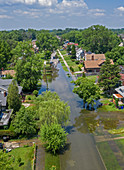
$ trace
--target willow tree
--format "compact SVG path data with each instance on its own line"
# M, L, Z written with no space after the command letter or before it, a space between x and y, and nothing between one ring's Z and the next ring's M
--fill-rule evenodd
M44 95L38 97L37 102L37 103L39 106L38 113L40 120L41 125L45 124L46 123L48 125L52 125L50 124L54 123L62 125L66 124L68 121L70 113L70 108L66 102L60 100L59 96L55 92L53 93L49 91L46 92L42 94Z

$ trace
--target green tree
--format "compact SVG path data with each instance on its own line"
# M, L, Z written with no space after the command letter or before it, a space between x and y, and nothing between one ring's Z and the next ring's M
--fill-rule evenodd
M15 133L19 135L28 136L26 137L30 136L31 136L31 135L36 133L36 128L37 128L36 124L35 115L35 111L31 108L25 108L23 105L20 110L17 112L16 113L15 117L13 121L13 125Z
M67 49L66 49L68 53L71 51L71 46L69 45L67 45Z
M40 135L43 142L47 142L45 144L46 149L49 151L53 152L54 154L62 148L64 147L67 140L67 134L63 128L62 129L61 125L57 124L51 124L51 126L50 126L46 124L44 124L41 128Z
M72 45L71 56L72 59L76 59L76 54L75 45Z
M48 59L46 60L50 59L51 55L51 51L47 50L46 52L45 50L45 59Z
M11 56L10 50L11 52L9 44L5 41L4 40L0 40L0 71L2 67L5 69L7 65L7 62L10 60Z
M124 65L124 47L120 47L118 46L114 48L109 52L109 51L104 55L108 58L111 59L116 63L120 65Z
M11 110L12 108L14 112L18 111L19 110L21 106L21 102L20 98L17 84L15 80L12 80L11 84L9 85L7 98L8 106Z
M79 78L74 82L75 86L73 92L79 95L79 97L83 99L83 103L85 104L86 103L94 105L92 104L94 104L94 100L98 100L100 97L100 91L99 87L95 84L94 85L94 81L92 81L86 78L82 77Z
M67 103L64 103L66 102L60 100L59 96L55 93L49 92L49 91L45 93L43 93L43 96L38 96L39 99L36 100L40 100L38 102L39 107L38 112L38 114L40 118L40 122L43 126L44 123L47 123L49 126L51 123L55 123L63 125L68 121L70 113L70 108Z
M119 83L120 77L120 73L119 75L120 70L117 64L111 64L111 62L108 58L105 63L104 62L104 66L103 64L100 71L100 73L98 81L100 86L104 88L103 89L104 93L111 96L113 93L115 88L115 86L116 88Z
M22 42L20 43L19 43L13 52L16 59L16 63L15 67L16 73L15 77L17 81L23 88L23 90L27 91L25 90L31 91L35 89L37 89L36 88L38 81L41 77L41 70L43 63L42 58L41 60L40 55L36 54L34 54L34 50L33 52L31 48L32 46L28 43L30 42ZM17 58L20 56L22 58Z
M55 49L57 49L59 43L58 39L51 34L50 35L49 31L44 30L40 31L37 35L37 42L36 43L39 48L39 49L42 53L43 50L48 51L46 50L53 51Z

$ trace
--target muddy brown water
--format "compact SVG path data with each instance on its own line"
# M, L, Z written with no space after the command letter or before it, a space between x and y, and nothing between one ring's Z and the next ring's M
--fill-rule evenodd
M57 92L61 99L68 103L70 107L71 111L70 119L70 123L66 128L67 132L69 133L68 138L68 143L69 143L68 147L64 153L60 155L61 166L61 170L104 170L105 168L98 152L96 146L95 136L104 136L104 129L111 129L116 128L119 126L123 126L124 124L124 117L121 112L120 114L110 112L104 113L105 112L87 111L82 108L83 104L83 101L77 95L72 92L74 86L70 81L72 80L71 77L68 77L66 72L65 72L62 67L59 63L56 70L55 68L55 74L54 74L50 77L50 81L48 81L48 89L54 92L54 91ZM44 79L42 83L42 88L40 89L39 94L40 94L44 91L46 91L46 80L44 76Z

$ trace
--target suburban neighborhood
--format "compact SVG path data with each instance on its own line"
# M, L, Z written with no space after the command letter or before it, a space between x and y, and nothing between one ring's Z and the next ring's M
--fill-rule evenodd
M124 29L109 29L102 25L93 25L84 29L74 29L72 28L47 30L21 29L6 31L0 31L0 122L0 170L6 170L10 169L13 170L19 169L36 170L93 170L124 170Z

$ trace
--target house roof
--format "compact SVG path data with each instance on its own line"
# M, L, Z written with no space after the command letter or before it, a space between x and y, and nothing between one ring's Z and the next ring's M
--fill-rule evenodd
M123 98L123 96L119 94L114 94L112 95L116 98Z
M120 87L115 89L115 91L119 92L117 93L124 97L124 86L120 86Z
M95 68L101 68L101 65L107 60L87 60L89 61L84 61L84 64L86 69ZM112 65L113 64L114 64L112 59L111 61L110 59Z
M94 57L94 60L105 60L106 59L104 54L95 54L91 53L93 54L87 54L85 58L86 61L92 60L92 57Z
M101 66L101 64L105 62L105 60L101 61L103 60L92 60L90 61L84 61L85 68L88 68L86 69L91 68L100 68Z

